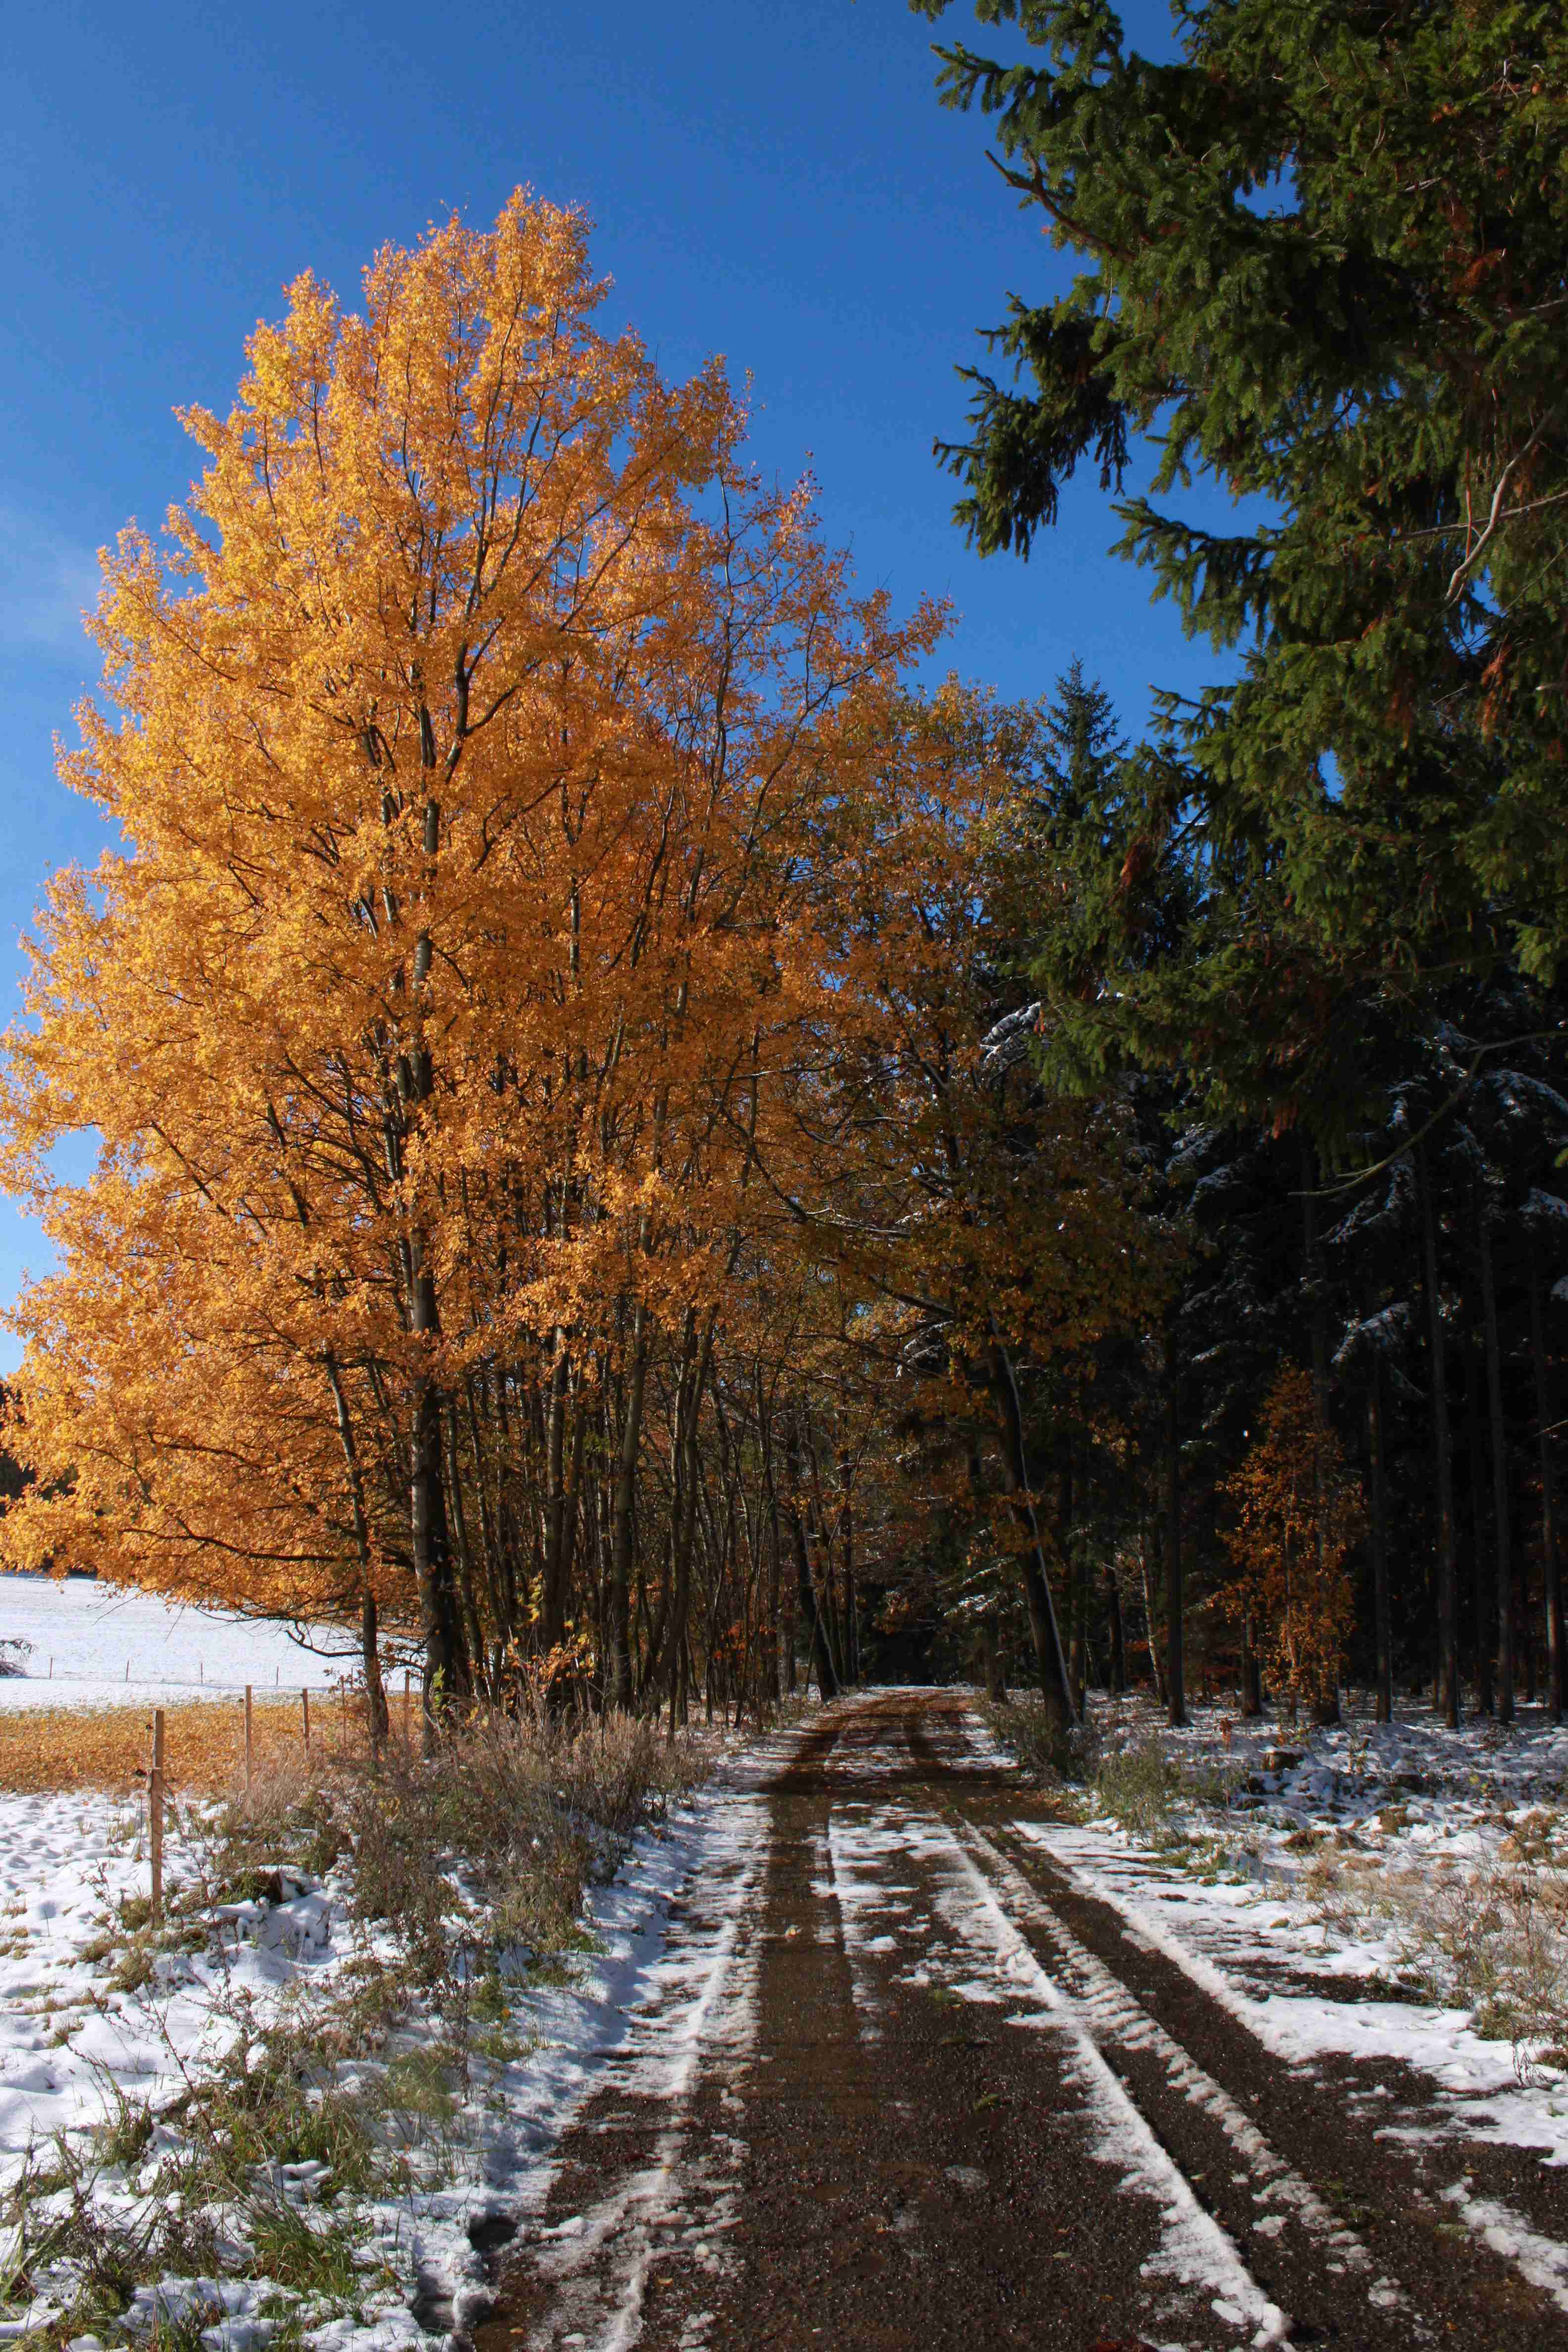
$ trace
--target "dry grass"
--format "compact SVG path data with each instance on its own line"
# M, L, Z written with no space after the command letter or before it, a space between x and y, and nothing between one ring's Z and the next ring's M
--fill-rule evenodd
M1399 1956L1395 1984L1404 1996L1468 2011L1477 2034L1512 2042L1518 2079L1528 2082L1540 2063L1568 2072L1568 1875L1515 1835L1490 1857L1463 1863L1401 1864L1341 1852L1330 1842L1313 1854L1300 1876L1301 1893L1324 1923L1348 1937L1392 1934Z
M141 1783L151 1760L153 1710L143 1704L96 1708L58 1707L0 1711L0 1792L43 1794L93 1790L126 1794ZM244 1714L240 1703L205 1701L165 1707L165 1769L172 1795L228 1794L244 1777ZM298 1699L257 1701L253 1708L253 1756L258 1771L303 1756L301 1707ZM346 1721L339 1701L324 1695L311 1706L311 1751L328 1757L362 1756L364 1749L363 1706L351 1706Z
M1038 1691L1019 1691L1006 1701L980 1700L976 1708L993 1737L1037 1783L1048 1790L1085 1782L1093 1777L1099 1759L1099 1737L1088 1724L1066 1731L1047 1712Z

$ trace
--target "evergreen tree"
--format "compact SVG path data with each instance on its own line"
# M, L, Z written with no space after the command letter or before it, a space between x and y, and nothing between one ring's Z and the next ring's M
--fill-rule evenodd
M1086 680L1080 657L1074 656L1066 673L1057 680L1056 697L1044 714L1048 821L1053 828L1075 826L1087 816L1101 814L1113 793L1127 751L1110 696L1098 680Z
M1405 1018L1426 971L1495 971L1510 955L1546 976L1568 945L1568 827L1563 824L1568 576L1559 559L1568 505L1568 420L1559 349L1568 252L1568 22L1544 0L1504 0L1479 11L1449 0L1187 0L1175 10L1182 56L1163 65L1131 51L1105 0L979 0L983 22L1016 21L1038 58L1010 67L959 45L942 50L945 101L991 115L1005 177L1084 267L1068 294L1043 306L1020 297L991 343L1016 378L970 368L971 433L943 452L965 487L958 515L981 549L1026 551L1082 463L1117 497L1124 552L1216 647L1247 645L1240 678L1188 704L1164 698L1163 731L1125 771L1112 854L1088 868L1079 928L1121 948L1116 992L1079 988L1058 964L1058 1059L1086 1077L1130 1057L1186 1064L1231 1111L1265 1101L1340 1139L1371 1073L1335 1049L1348 996ZM1205 921L1163 958L1124 952L1149 918L1148 881L1174 855L1197 879ZM1194 475L1257 503L1247 528L1215 534L1179 509ZM1139 437L1160 452L1151 499L1119 497ZM911 0L934 18L948 0Z

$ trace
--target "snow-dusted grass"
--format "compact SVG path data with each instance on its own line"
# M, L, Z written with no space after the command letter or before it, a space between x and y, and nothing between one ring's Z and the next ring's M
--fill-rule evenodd
M1478 2037L1509 2042L1522 2077L1540 2065L1568 2070L1568 1811L1563 1808L1568 1736L1532 1708L1512 1727L1477 1717L1452 1734L1425 1711L1407 1706L1385 1727L1355 1711L1343 1725L1302 1733L1289 1727L1243 1724L1221 1709L1197 1710L1187 1731L1143 1734L1143 1751L1164 1761L1172 1780L1167 1825L1217 1862L1239 1861L1343 1946L1376 1951L1371 1973L1407 1997L1466 2011ZM1129 1749L1126 1729L1107 1722L1102 1780ZM1270 1748L1281 1759L1273 1771L1263 1769Z
M1399 1857L1325 1843L1301 1873L1301 1895L1328 1929L1347 1941L1392 1943L1398 1956L1396 1980L1403 1989L1435 2002L1467 2009L1478 2035L1511 2042L1521 2080L1546 2067L1568 2075L1568 1828L1560 1811L1534 1808L1503 1835L1496 1849L1467 1863Z
M1405 2058L1456 2098L1456 2124L1484 2097L1483 2132L1568 2159L1568 1734L1529 1707L1511 1727L1473 1717L1453 1734L1423 1706L1401 1699L1394 1723L1378 1727L1359 1701L1341 1726L1317 1728L1240 1718L1233 1704L1194 1705L1188 1727L1173 1732L1147 1696L1112 1700L1091 1695L1089 1734L1099 1765L1083 1787L1059 1789L1060 1826L1023 1825L1083 1887L1121 1908L1133 1933L1158 1946L1280 2054L1300 2060L1323 2052ZM1008 1742L1007 1709L985 1710L992 1734L1027 1756L1028 1739ZM1313 1999L1314 1979L1338 1997Z
M141 1705L226 1697L248 1685L285 1692L324 1691L359 1665L353 1636L342 1629L318 1628L308 1633L313 1648L305 1648L286 1623L171 1604L157 1596L81 1578L53 1579L0 1572L0 1643L26 1643L22 1674L0 1675L0 1709L73 1705L111 1706L132 1697Z
M273 2342L393 2347L446 2324L485 2270L475 2230L523 2198L548 2138L590 2078L593 2048L625 2030L620 2011L658 1953L661 1902L694 1865L711 1823L680 1804L695 1768L689 1747L665 1748L646 1725L613 1724L574 1736L547 1726L500 1725L457 1742L431 1765L390 1758L374 1783L363 1768L279 1767L258 1782L253 1810L176 1807L166 1853L168 1918L150 1923L141 1812L103 1795L0 1798L0 2331L109 2345L170 2337L237 2352Z

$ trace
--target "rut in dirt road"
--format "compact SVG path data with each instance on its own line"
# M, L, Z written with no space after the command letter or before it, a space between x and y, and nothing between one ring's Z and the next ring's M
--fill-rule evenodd
M1438 2119L1430 2087L1394 2068L1291 2063L1249 2032L1244 2005L1080 1887L1049 1852L1049 1811L985 1753L955 1697L901 1693L844 1703L762 1759L752 1782L720 1798L738 1811L733 1864L692 1887L673 1913L661 1988L563 2141L547 2203L513 2247L479 2352L868 2347L1184 2346L1194 2351L1282 2343L1568 2349L1568 2296L1553 2282L1568 2217L1555 2178L1501 2152L1419 2139ZM1495 2252L1483 2216L1522 2208L1535 2229ZM1366 2095L1384 2125L1395 2108L1414 2139L1377 2136ZM1451 2195L1459 2173L1480 2182L1471 2215Z

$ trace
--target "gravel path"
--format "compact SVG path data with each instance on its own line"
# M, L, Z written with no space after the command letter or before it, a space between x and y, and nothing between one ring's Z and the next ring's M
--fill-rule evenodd
M668 1993L646 2010L565 2138L548 2203L510 2251L497 2307L478 2331L478 2352L671 2352L1046 2347L1078 2352L1298 2343L1568 2352L1568 2179L1530 2156L1455 2139L1421 2078L1394 2065L1281 2060L1173 1956L1130 1931L1113 1906L1081 1894L1024 1827L1049 1813L972 1742L960 1700L892 1692L832 1708L756 1797L757 1837L731 1871L698 1885L670 1924Z

